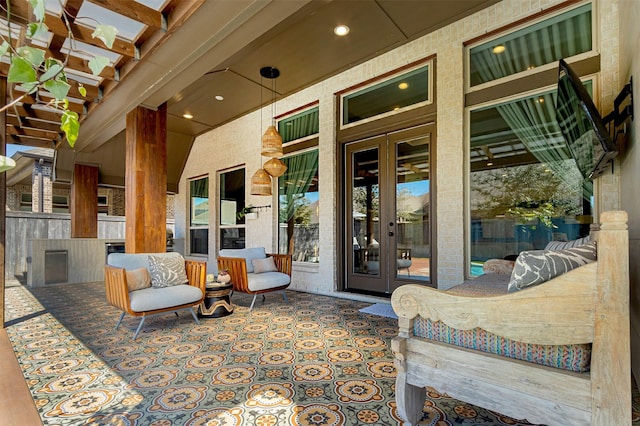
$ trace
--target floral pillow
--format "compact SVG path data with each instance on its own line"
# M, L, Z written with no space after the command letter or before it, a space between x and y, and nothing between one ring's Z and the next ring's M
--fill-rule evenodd
M597 256L596 241L584 245L564 250L552 251L546 250L522 251L516 260L507 291L512 292L520 290L530 286L538 285L571 270L596 260Z
M151 286L158 288L167 287L189 283L185 270L185 265L184 258L178 253L172 253L160 256L154 255L148 255L149 272L151 276Z

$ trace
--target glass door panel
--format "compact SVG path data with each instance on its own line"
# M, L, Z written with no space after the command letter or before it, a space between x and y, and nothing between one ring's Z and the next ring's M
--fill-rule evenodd
M429 151L430 134L396 143L395 148L395 231L392 231L395 237L395 259L396 263L395 274L396 279L408 279L428 281L430 276L430 237L429 214L430 208Z

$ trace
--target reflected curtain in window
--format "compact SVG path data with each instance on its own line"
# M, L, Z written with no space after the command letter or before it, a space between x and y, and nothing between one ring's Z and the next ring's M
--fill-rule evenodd
M495 106L501 116L529 151L539 162L543 163L560 179L570 186L583 185L583 198L589 200L593 194L593 187L591 181L584 180L573 160L555 119L555 91L544 93Z
M582 6L509 34L472 48L470 52L470 86L474 86L544 65L565 58L592 50L592 32L591 3Z

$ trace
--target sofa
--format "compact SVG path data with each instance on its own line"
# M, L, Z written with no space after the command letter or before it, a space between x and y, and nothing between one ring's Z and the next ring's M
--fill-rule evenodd
M415 285L404 285L392 293L392 306L398 317L399 333L392 341L397 374L395 391L398 413L408 426L417 425L422 416L427 386L460 400L519 419L551 425L588 424L601 426L631 424L631 386L629 308L629 245L626 211L602 212L599 230L593 228L592 242L568 248L550 247L546 250L520 253L511 274L488 273L446 291ZM576 261L580 255L585 261Z
M199 324L194 308L202 302L205 296L206 284L206 262L189 260L185 260L180 253L139 253L135 254L115 253L109 254L105 268L105 279L106 297L109 304L123 311L116 325L117 330L126 314L141 318L133 337L135 341L147 316L166 312L177 311L183 309L188 309L195 321Z

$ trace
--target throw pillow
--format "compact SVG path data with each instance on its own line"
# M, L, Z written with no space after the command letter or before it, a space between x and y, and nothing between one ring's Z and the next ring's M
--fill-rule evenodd
M488 259L483 265L483 272L503 275L509 275L512 273L515 262L511 260L497 259Z
M255 258L251 260L253 267L254 273L258 274L266 272L276 272L278 271L273 257L267 257L262 259L258 258Z
M508 287L509 292L517 291L530 286L540 284L562 274L596 260L597 254L596 241L581 246L572 248L565 250L554 251L538 250L521 252L516 261L514 267Z
M161 256L153 255L148 255L149 270L152 287L160 288L163 287L168 287L188 283L188 279L186 275L184 259L179 253L173 253Z
M560 250L564 250L584 245L590 242L590 236L586 236L581 238L569 241L551 241L546 245L545 250L553 250L555 251Z
M151 279L148 269L143 267L131 270L125 270L127 285L130 292L147 288L151 287Z

